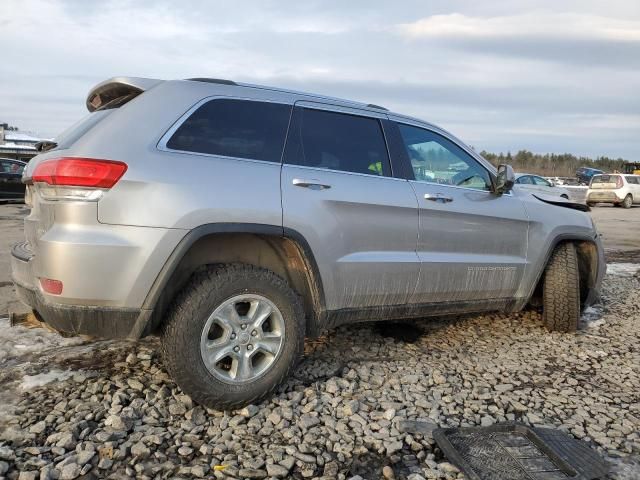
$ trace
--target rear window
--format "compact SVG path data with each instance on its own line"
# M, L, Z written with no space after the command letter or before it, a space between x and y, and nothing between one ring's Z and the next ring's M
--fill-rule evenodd
M615 183L620 179L619 175L597 175L592 178L592 184L599 183Z
M199 153L280 163L291 110L292 106L278 103L228 99L216 99L203 104L185 121L181 124L166 144L169 149Z

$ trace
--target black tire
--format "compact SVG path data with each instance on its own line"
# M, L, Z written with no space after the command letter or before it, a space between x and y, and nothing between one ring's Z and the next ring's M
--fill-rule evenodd
M167 371L185 393L195 401L207 407L223 410L233 409L258 402L270 394L290 373L298 361L304 346L305 320L301 299L282 278L271 271L246 264L223 264L200 270L193 276L171 306L162 331L162 356ZM266 371L254 380L239 384L227 383L214 376L206 367L200 352L201 335L208 318L216 308L230 298L243 294L254 294L266 297L279 309L285 326L283 343L280 352Z
M580 315L580 284L578 260L575 246L571 243L563 243L555 249L547 265L544 276L543 295L543 320L546 327L551 331L565 332L565 333L577 331Z
M631 208L633 203L633 199L631 194L628 194L625 198L621 204L622 207L626 209L627 209Z
M563 198L567 200L569 200L569 196L565 194L563 194L562 193L561 198Z
M586 205L591 208L594 208L596 205L596 203L594 202L587 202Z

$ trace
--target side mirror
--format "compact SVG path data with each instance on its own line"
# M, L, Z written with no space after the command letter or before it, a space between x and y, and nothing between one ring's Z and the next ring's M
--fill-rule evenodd
M505 164L500 164L497 170L497 173L494 191L497 195L501 195L508 192L512 189L515 182L515 176L513 168L509 165Z

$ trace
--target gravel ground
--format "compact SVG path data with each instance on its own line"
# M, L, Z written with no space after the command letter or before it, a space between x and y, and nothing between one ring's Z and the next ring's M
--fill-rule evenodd
M66 339L40 328L8 327L7 320L0 320L0 475L12 479L137 478L350 478L379 479L464 478L435 445L430 432L437 426L470 426L512 421L561 429L581 439L612 461L612 480L640 479L640 257L634 252L621 253L605 279L603 303L585 312L582 329L572 336L544 331L539 312L531 310L515 314L474 315L409 323L363 324L340 328L306 345L305 356L294 376L270 400L238 411L219 412L195 406L165 374L157 353L157 339L149 338L137 343ZM421 433L409 433L411 420L419 420Z

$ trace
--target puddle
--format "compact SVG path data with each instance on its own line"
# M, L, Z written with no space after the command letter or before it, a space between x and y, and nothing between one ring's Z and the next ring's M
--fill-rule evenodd
M411 322L380 322L375 325L374 329L377 333L386 338L392 338L396 340L411 344L417 342L424 332L419 326Z

